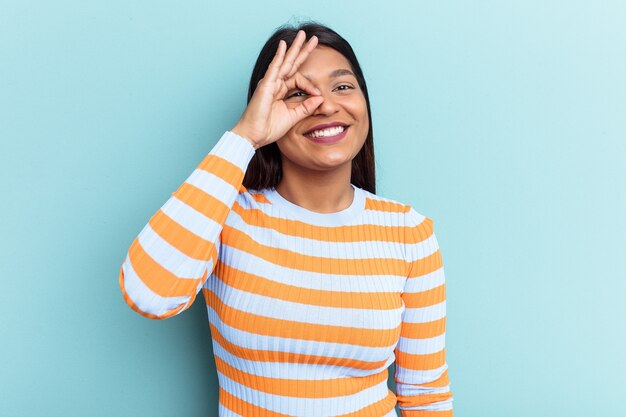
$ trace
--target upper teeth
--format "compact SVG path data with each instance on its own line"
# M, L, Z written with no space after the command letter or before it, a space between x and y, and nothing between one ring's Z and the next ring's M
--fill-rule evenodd
M319 130L314 131L308 134L307 135L307 136L314 137L323 137L334 136L344 131L344 126L336 126L330 128Z

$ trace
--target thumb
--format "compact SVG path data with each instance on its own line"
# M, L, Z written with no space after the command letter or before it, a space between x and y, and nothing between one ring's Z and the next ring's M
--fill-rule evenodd
M321 105L324 100L323 96L312 96L304 101L299 105L292 110L295 114L296 122L310 115Z

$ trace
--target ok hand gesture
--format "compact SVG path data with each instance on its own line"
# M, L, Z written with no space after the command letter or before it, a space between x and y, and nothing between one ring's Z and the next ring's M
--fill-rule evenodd
M277 51L264 76L259 82L248 105L240 119L231 131L245 138L252 143L255 149L273 142L282 137L298 122L313 113L324 99L310 81L297 71L299 67L317 45L317 36L312 36L303 48L302 46L306 37L304 30L299 30L291 46L285 55L286 44L285 40L280 40ZM294 107L288 106L284 101L286 93L295 88L302 90L313 95Z

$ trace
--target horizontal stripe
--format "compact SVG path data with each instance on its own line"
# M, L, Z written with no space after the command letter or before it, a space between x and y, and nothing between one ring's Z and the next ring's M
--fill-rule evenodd
M217 223L218 224L223 224L230 210L229 206L221 199L210 194L205 193L196 187L188 183L184 183L173 195L176 199Z
M208 304L212 306L219 304L221 309L218 314L223 321L233 327L252 333L280 336L292 337L296 336L300 339L337 343L348 343L359 346L372 347L383 347L393 345L399 334L401 326L391 329L380 330L326 325L321 324L300 322L287 319L279 319L257 315L231 307L222 302L212 291L203 289Z
M423 411L417 410L401 410L401 417L453 417L453 412L451 408L446 410L435 411L421 410Z
M271 260L281 266L288 267L297 265L298 269L318 273L351 274L359 274L366 275L374 271L384 271L388 274L406 276L407 265L405 260L392 258L378 258L370 257L358 259L344 257L340 258L325 256L312 256L305 253L287 249L282 249L273 247L261 246L244 233L225 225L223 243L237 249L243 250L261 259ZM418 268L420 263L431 262L427 260L419 260L414 262Z
M374 198L368 198L366 208L367 210L383 212L385 214L392 213L405 214L408 210L408 206L399 202L380 196L375 195Z
M387 357L390 347L367 347L367 349L347 343L335 343L324 341L319 341L298 339L296 344L294 339L248 332L235 328L223 322L213 308L207 307L210 327L214 341L235 354L240 358L258 361L270 361L274 359L278 362L291 362L296 363L315 362L320 363L324 358L328 363L349 366L353 369L378 369L380 361L367 360L371 358ZM229 335L228 340L217 331L218 327ZM332 353L337 360L333 361L327 358ZM316 355L311 352L320 352L326 355ZM387 358L388 364L392 363L392 358ZM259 345L265 349L258 349Z
M202 170L220 177L220 179L229 184L235 189L238 189L244 174L241 167L227 159L224 155L213 154L209 154L202 160L197 169ZM176 192L184 195L185 191L179 188ZM211 194L217 193L217 191L212 191ZM186 181L183 186L188 184ZM197 172L193 174L198 174Z
M189 206L175 197L171 197L158 213L161 217L156 219L159 223L150 221L150 224L163 238L193 258L205 260L213 244L217 239L221 230L221 225L211 218ZM198 253L205 254L203 258ZM160 227L157 224L162 223Z
M233 343L227 342L220 336L214 335L215 342L213 351L216 357L229 364L238 370L244 372L247 368L249 373L259 376L271 369L272 378L307 380L324 380L344 377L348 375L355 377L362 377L370 375L374 372L384 372L392 362L382 361L375 363L367 363L347 358L335 358L327 356L314 356L303 354L295 354L276 351L266 351L262 352L257 351L246 353L247 357L251 357L255 359L246 359L241 357L241 353ZM212 326L210 331L220 333ZM226 347L233 349L231 354ZM363 369L355 369L356 365Z
M406 353L399 349L396 349L396 361L404 368L416 370L431 370L440 368L446 364L446 354L445 349L433 353L421 354L416 354Z
M438 247L436 237L432 232L427 238L422 238L417 242L405 245L407 254L407 261L410 263L414 262L431 255L437 251Z
M219 387L220 397L220 401L218 405L218 417L246 417L236 413L232 410L227 407L222 403L223 399L227 394L222 394L223 390ZM261 416L282 417L287 415L283 415L276 413L266 413L262 414L262 411L256 411L253 415L257 416Z
M418 412L418 411L427 412L441 412L452 411L453 396L453 392L447 389L437 393L421 393L408 396L405 395L397 397L399 406L401 411Z
M192 258L160 237L152 228L149 223L138 237L139 244L150 258L157 260L160 265L174 275L181 278L201 276L207 266L207 261ZM214 245L210 245L212 250Z
M289 226L282 229L273 227L271 223L280 223L278 219L253 209L241 209L237 201L225 223L225 229L240 231L244 228L247 235L254 236L255 242L264 246L270 246L281 249L291 249L298 247L309 250L308 255L319 256L339 257L348 253L354 253L356 258L359 254L366 255L367 249L371 251L373 243L385 254L396 253L395 257L400 260L404 260L404 246L402 240L403 232L401 227L394 228L383 224L376 227L370 224L344 227L341 233L337 227L329 230L310 230L308 236L304 236L303 230ZM430 240L426 240L413 244L416 248L420 246L431 247ZM306 231L313 226L305 225ZM363 238L369 235L369 240Z
M409 268L408 279L412 279L417 278L435 271L443 266L441 255L439 250L436 250L435 252L422 258L417 259L409 263Z
M394 243L403 242L409 233L411 228L401 223L402 218L400 213L392 214L384 218L372 218L369 222L356 225L330 227L313 225L305 222L288 219L281 217L280 213L271 211L271 208L266 208L267 212L260 209L258 205L253 205L255 200L239 198L233 206L232 215L242 219L248 226L253 227L272 230L284 237L291 237L303 240L309 240L325 242L332 244L351 242L357 243L362 242L364 237L375 238L376 242L390 242ZM413 245L427 239L430 234L417 240L409 240L409 244Z
M427 404L430 408L436 403L445 402L449 397L450 391L447 385L443 385L439 388L433 388L432 384L439 381L432 382L434 383L429 383L429 388L424 385L408 384L399 383L399 387L397 389L399 395L406 399L412 399L410 398L420 396L423 400L422 396L429 395L437 395L444 394L446 398L434 399ZM425 404L403 404L403 408L408 409L416 407L424 407Z
M347 377L322 380L290 379L285 379L254 375L237 369L215 356L217 371L224 375L239 385L265 394L302 399L321 399L325 400L335 397L344 397L362 393L365 388L378 388L377 385L384 381L386 386L387 376L387 370L359 378Z
M282 363L313 364L326 364L341 368L351 368L350 372L355 376L359 375L358 371L380 371L380 368L387 368L394 360L383 360L372 362L350 358L314 355L307 353L286 352L277 350L257 349L245 348L228 341L223 337L219 331L213 324L209 324L212 336L214 341L231 354L240 358L239 360ZM327 352L336 352L333 346L325 345ZM255 365L250 365L251 369L255 368Z
M417 214L417 218L413 219L409 218L405 224L406 228L405 243L409 249L413 244L424 241L432 236L434 232L434 223L432 219ZM412 208L408 213L415 213Z
M251 404L231 394L220 386L219 391L219 408L220 416L250 416L265 417L269 416L273 417L292 416L293 414L285 414L272 411L262 407ZM389 417L396 417L397 415L395 411L396 397L394 393L387 389L387 394L384 398L364 407L361 407L358 398L351 400L358 407L357 411L334 415L338 417L378 416ZM311 406L304 408L304 404L300 407L306 410L306 412L318 415L322 412L328 414L332 406L327 404L323 405L316 403Z
M234 288L229 288L229 297L220 302L225 305L263 318L280 319L284 317L289 317L290 321L304 323L312 323L320 325L348 327L355 329L386 330L395 331L398 325L397 320L403 310L401 306L395 309L385 309L371 310L363 308L333 307L321 306L312 299L305 303L282 300L278 298L259 295ZM303 297L307 294L301 294L296 288L296 292L293 296L295 300L299 296ZM376 321L367 320L375 317ZM371 304L375 303L370 300Z
M397 348L402 351L411 354L425 354L437 352L445 348L445 333L438 336L423 339L402 337L398 340Z
M440 268L428 273L423 275L418 278L420 279L407 279L405 283L403 292L406 294L415 293L426 291L442 285L445 283L444 268Z
M127 258L120 271L119 281L125 301L133 310L151 319L164 319L177 314L187 306L183 305L189 300L189 297L162 297L150 290L135 273Z
M349 413L339 414L338 417L347 417L370 416L396 417L395 408L397 401L395 394L387 388L387 395L383 398L375 401L365 407L361 407L361 404L354 407L358 410Z
M172 297L189 296L198 292L199 288L207 273L206 269L201 277L197 278L191 277L181 277L177 276L163 267L145 251L139 242L137 237L130 247L128 255L129 263L136 274L145 285L153 292L162 297Z
M426 324L435 322L445 317L446 313L446 302L445 300L435 304L424 307L417 307L415 308L407 306L403 314L403 322L411 327L411 324L416 323L424 323ZM401 298L405 299L405 294L403 294Z
M229 417L234 416L239 416L244 417L248 416L269 417L291 417L291 415L268 410L265 408L250 403L230 393L220 386L219 389L219 407L220 417L227 416Z
M448 399L452 395L448 392L442 393L428 394L423 393L414 396L408 397L401 395L397 395L398 404L401 406L406 406L407 403L409 403L413 406L428 405L436 402L440 402Z
M445 324L445 316L443 318L432 322L418 323L411 323L403 322L401 332L401 336L406 338L421 339L425 339L435 337L444 334Z
M445 388L449 385L448 372L448 368L447 364L439 368L427 370L415 370L403 367L401 364L396 363L394 378L399 392L406 392L403 390L415 389L416 387L429 388Z
M198 168L186 179L184 185L190 185L201 191L206 195L215 196L224 203L227 203L218 197L223 196L229 196L238 192L238 184L229 181L221 176L224 174L220 169L220 165L214 168L215 171L207 171L206 164L204 169ZM220 158L214 160L222 164L227 164L228 168L226 169L236 169L227 161ZM230 174L232 177L237 178L241 175L237 170Z
M238 411L242 412L246 416L253 416L255 411L254 406L266 409L271 412L302 416L308 415L311 410L333 410L333 414L338 415L352 413L365 406L386 399L389 395L386 372L379 373L366 381L361 378L353 378L349 380L334 380L291 383L287 381L251 378L246 378L243 384L233 379L228 369L220 369L222 363L215 361L219 365L217 370L221 388L232 396L229 403L235 402Z
M251 143L246 139L230 131L226 131L210 151L209 155L216 155L223 158L242 170L242 172L245 170L250 160L255 155L255 150ZM200 168L204 168L207 160L205 158L199 165Z
M237 270L227 265L221 265L217 278L225 285L241 292L251 293L259 296L296 303L321 307L327 307L353 309L397 310L402 308L402 300L397 292L381 292L380 289L384 286L382 282L377 285L370 284L370 291L359 292L334 290L330 288L326 290L304 288L300 286L285 284L266 278ZM372 281L368 280L361 280L366 284Z
M402 295L402 299L403 299L407 308L424 308L442 303L445 301L445 284L441 284L440 286L427 290L419 292L411 293L404 292Z
M232 271L236 264L238 274L244 274L248 276L261 277L276 283L287 285L295 285L300 288L324 291L357 292L380 292L384 290L391 291L395 290L397 294L401 293L404 284L407 280L405 276L395 275L384 274L371 274L367 275L349 274L336 275L331 273L324 273L287 268L254 256L244 251L237 250L226 244L222 243L225 252L229 254L227 259L225 255L221 260L221 268L229 267ZM242 277L236 279L246 279Z
M194 231L206 230L206 225L204 228L198 227L198 223L185 222L189 224L184 226L176 222L161 209L148 221L148 226L164 240L192 259L197 259L203 261L207 261L210 259L217 259L217 252L216 245L212 242L196 234ZM189 211L194 210L189 207ZM216 226L210 225L209 228Z

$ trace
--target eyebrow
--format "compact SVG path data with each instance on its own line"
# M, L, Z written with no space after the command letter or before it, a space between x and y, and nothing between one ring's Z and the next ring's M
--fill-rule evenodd
M335 69L330 73L328 77L331 78L336 78L345 75L351 75L355 77L356 78L355 74L351 71L347 69ZM306 75L303 76L308 79L310 81L312 81L310 77Z

